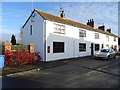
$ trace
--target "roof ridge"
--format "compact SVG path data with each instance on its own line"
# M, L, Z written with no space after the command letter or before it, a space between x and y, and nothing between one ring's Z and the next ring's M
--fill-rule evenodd
M67 20L77 23L84 25L90 28L95 29L92 27L84 24L70 19L64 18L62 18L58 16L45 12L41 11L42 10L35 9L35 11L36 11L44 13L57 17L61 19Z
M45 12L37 9L34 10L36 11L48 14L59 18L64 19L66 18L62 18L58 16Z
M84 29L92 30L97 32L104 33L104 34L109 34L109 35L116 36L116 37L119 37L116 35L112 33L109 33L105 31L102 31L103 30L97 29L97 28L94 28L88 25L72 20L66 18L62 18L60 16L58 16L40 10L42 10L34 9L35 11L37 11L40 15L43 16L44 18L49 20L57 21L57 20L54 19L59 19L59 21L58 21L60 24L61 22L63 23L66 24L66 23L70 25L72 25L77 27L84 28ZM74 22L72 24L70 24L70 22ZM51 17L47 16L47 15L50 15ZM75 25L75 23L79 25ZM43 15L43 14L46 14L46 15ZM64 21L65 21L65 22ZM74 25L73 25L74 24Z

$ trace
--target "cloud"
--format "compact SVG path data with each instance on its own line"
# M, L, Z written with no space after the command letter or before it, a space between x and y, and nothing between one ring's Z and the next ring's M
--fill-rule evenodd
M19 33L19 31L15 30L9 30L3 29L5 30L0 30L1 36L0 38L2 38L2 41L9 41L13 33L15 35L17 40L20 40Z
M68 20L69 19L82 23L86 24L86 23L88 19L92 19L93 18L96 23L96 28L97 28L99 24L98 23L107 25L106 27L112 28L113 31L116 35L118 31L118 5L118 3L116 2L80 2L76 3L73 2L69 3L61 4L61 6L66 6L66 5L68 6L64 8L65 12L65 16ZM56 15L60 16L59 15L59 13L60 5L55 5L51 7L56 9L53 10L55 11L49 11L49 13Z
M18 31L14 30L9 30L3 29L5 30L0 30L0 33L5 34L15 34L20 33Z

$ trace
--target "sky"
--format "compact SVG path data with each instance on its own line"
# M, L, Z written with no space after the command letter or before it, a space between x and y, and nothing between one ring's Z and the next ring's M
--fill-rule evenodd
M81 23L86 24L88 19L94 19L95 23L95 27L98 28L99 25L103 25L103 22L106 26L106 30L107 28L111 28L113 33L117 35L118 35L118 3L116 2L32 2L2 2L2 26L0 26L1 27L0 33L2 33L2 40L8 42L11 40L11 37L13 33L16 37L17 41L21 40L20 39L19 35L20 29L27 19L31 13L33 9L37 9L51 14L59 16L60 12L59 12L61 7L64 7L65 14L65 18L76 21Z

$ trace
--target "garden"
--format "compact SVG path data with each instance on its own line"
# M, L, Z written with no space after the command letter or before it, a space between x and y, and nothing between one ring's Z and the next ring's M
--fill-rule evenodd
M30 53L30 51L24 50L16 50L15 52L11 52L8 50L6 50L4 54L5 55L4 59L5 61L4 62L4 66L7 67L14 67L22 65L33 64L38 64L36 63L40 62L41 58L39 54L41 53L39 52Z

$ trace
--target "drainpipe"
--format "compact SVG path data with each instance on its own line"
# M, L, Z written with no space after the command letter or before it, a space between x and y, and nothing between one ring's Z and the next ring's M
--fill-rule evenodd
M44 34L44 58L43 59L45 60L42 60L46 62L46 52L47 54L46 49L46 20L44 20L44 32L43 30Z

